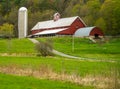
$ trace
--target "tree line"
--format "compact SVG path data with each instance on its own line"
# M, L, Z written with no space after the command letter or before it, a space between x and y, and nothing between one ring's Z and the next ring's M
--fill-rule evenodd
M27 8L28 10L28 31L29 35L31 29L37 22L47 20L53 19L53 14L57 12L58 12L61 14L61 18L62 17L79 16L84 20L88 27L89 26L97 26L101 28L105 34L106 35L120 35L120 17L119 19L120 13L120 0L0 0L0 35L2 30L1 28L5 28L1 26L3 26L10 27L5 25L12 25L14 29L13 33L15 37L17 37L18 31L18 12L19 8L23 6Z

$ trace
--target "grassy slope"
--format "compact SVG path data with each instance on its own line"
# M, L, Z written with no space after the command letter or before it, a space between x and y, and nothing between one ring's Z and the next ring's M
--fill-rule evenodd
M64 53L76 56L88 58L98 59L100 60L104 59L111 60L109 59L114 60L119 60L120 58L120 52L119 48L120 42L120 38L115 39L111 39L105 43L101 44L95 44L93 43L89 40L85 38L75 38L74 41L74 51L72 51L72 41L73 39L69 37L56 37L52 38L49 38L53 41L54 45L54 49L55 49L59 51L64 52ZM39 38L38 40L43 40L43 38ZM44 40L46 39L45 37Z
M84 39L76 38L75 37L74 43L75 41L74 49L74 53L72 50L72 38L68 37L53 37L55 38L50 38L54 44L54 49L56 49L57 50L65 53L68 54L81 57L97 59L101 60L104 59L111 60L109 59L114 60L119 60L120 58L120 52L119 48L120 42L120 38L116 39L112 39L109 41L101 45L99 44L95 44L90 41L90 40L83 38ZM35 53L34 46L34 44L27 39L18 39L6 40L0 39L0 53ZM37 40L45 40L46 38L42 39L40 38Z
M49 80L41 80L30 77L22 77L14 76L10 75L0 74L0 89L94 89L90 87L84 87L69 83L62 82Z
M9 67L13 66L11 67L27 68L31 68L37 70L42 66L46 66L53 70L55 72L60 73L64 71L65 73L70 74L76 74L80 76L85 76L89 75L94 76L105 76L114 77L115 75L116 69L119 70L118 72L120 72L120 64L119 61L116 67L116 63L112 62L108 62L86 61L73 60L75 59L68 60L67 58L57 57L59 56L53 57L4 57L0 56L0 68L1 66L4 67L6 66ZM99 46L100 45L91 43L89 40L85 39L79 39L75 38L75 49L73 53L72 50L72 45L71 43L72 39L70 38L52 38L52 40L54 43L54 48L58 50L59 51L72 55L83 57L93 58L98 59L106 59L119 60L120 56L119 46L120 44L120 39L114 39L106 43L99 47ZM8 40L0 40L0 53L7 53L5 52L12 53L33 53L34 51L34 44L33 44L27 39L13 39L9 42ZM3 87L0 89L6 89L9 87L17 89L18 88L19 89L24 88L19 86L26 86L24 89L38 89L42 86L38 84L40 83L33 85L35 86L30 87L28 86L32 83L36 82L36 80L31 80L28 84L26 81L29 81L29 78L22 77L19 78L20 82L15 81L15 82L10 81L12 76L7 76L3 74L1 76L0 74L0 87ZM48 83L48 87L43 88L45 89L50 89L56 88L51 84ZM64 86L61 85L57 87L57 89L64 89ZM74 87L69 89L80 89L80 87L78 88L74 85ZM25 78L25 79L25 85L21 82ZM39 82L44 82L44 80L39 80ZM65 89L66 89L66 85L67 86L70 84L65 84ZM2 78L1 77L6 77L6 80ZM86 88L82 87L81 89L88 89ZM4 85L8 84L8 87ZM1 83L2 81L3 83L2 85ZM33 88L33 87L37 87L37 88ZM39 40L41 40L41 39L40 37ZM9 85L12 84L13 82L13 85ZM42 39L42 40L46 40L44 39ZM14 80L15 76L13 79ZM50 83L52 82L51 80Z
M48 58L40 57L41 58L37 57L0 57L0 66L10 65L15 64L13 65L17 64L21 66L26 67L32 66L32 68L37 68L41 65L47 65L51 67L54 71L58 72L62 72L63 70L67 72L68 73L73 73L75 70L79 75L83 75L96 73L98 74L102 72L109 72L110 69L111 71L111 66L115 66L115 63L101 62L90 62L86 61L68 60L64 60L68 58L54 57L50 57L52 58L46 57ZM54 37L56 38L51 38L54 43L54 45L55 49L59 50L59 51L73 55L85 57L91 58L102 59L118 59L119 61L120 55L119 45L120 43L120 39L113 39L110 41L106 43L99 47L99 46L100 45L91 43L88 39L85 39L75 38L75 50L73 53L70 48L71 48L71 43L72 39L70 38L58 38ZM32 43L27 39L12 39L11 42L11 46L9 45L11 47L9 50L9 52L21 53L30 53L34 52L34 44ZM6 49L5 49L8 45L6 47L6 43L9 43L8 40L0 40L0 52L6 52ZM39 38L38 40L45 40L45 38L43 39ZM114 69L113 67L112 71Z
M53 71L58 73L62 73L63 71L68 74L76 74L80 76L93 75L103 75L101 76L106 75L104 76L108 75L111 75L110 71L114 71L115 67L115 63L103 62L94 62L86 61L72 60L74 59L69 60L65 60L65 58L55 57L49 57L51 58L47 57L48 58L40 57L0 57L0 66L6 67L5 66L9 67L10 66L24 68L31 68L37 70L42 66L47 66L45 67L53 70Z
M115 65L115 63L101 62L90 62L86 61L68 60L64 60L68 58L54 57L50 57L52 58L46 57L48 58L40 57L41 58L37 57L0 57L0 66L10 65L15 64L13 65L18 65L21 67L28 67L37 68L41 66L39 65L45 65L49 66L56 72L62 72L63 70L67 72L68 73L73 73L75 70L79 75L83 75L96 73L98 74L104 72L105 74L112 70L114 70L115 69L110 67L112 66L113 68ZM78 56L94 58L99 59L118 59L118 61L120 57L119 53L120 53L119 49L120 39L114 39L107 43L106 43L99 47L99 46L100 45L91 43L88 39L84 39L76 38L75 41L75 50L73 53L70 48L71 48L71 43L69 43L73 40L70 38L58 38L54 37L56 38L51 38L54 43L54 45L55 49L60 50L58 51L64 52L69 54ZM28 53L34 52L34 44L33 44L27 39L12 39L11 42L12 47L11 48L9 51L10 52L21 53L21 52L25 53L30 52ZM7 48L6 44L8 40L0 40L0 52L6 52L6 48L5 50L6 46ZM40 39L38 40L46 40L44 39L38 38Z
M4 40L5 39L0 39L0 53L33 53L34 51L34 44L30 41L27 39L18 39L6 40L8 39Z

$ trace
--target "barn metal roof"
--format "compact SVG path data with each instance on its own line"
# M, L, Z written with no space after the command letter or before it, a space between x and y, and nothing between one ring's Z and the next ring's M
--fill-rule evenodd
M86 26L86 25L82 19L78 16L75 16L75 17L61 18L60 19L56 21L52 20L39 22L32 28L32 30L43 29L51 28L60 27L70 26L78 17L85 26Z
M74 34L75 37L78 37L89 36L91 31L94 30L92 29L96 27L95 26L93 27L86 27L78 29Z
M59 29L47 30L34 34L35 35L43 35L50 34L54 34L67 29L68 28L61 28L63 29Z

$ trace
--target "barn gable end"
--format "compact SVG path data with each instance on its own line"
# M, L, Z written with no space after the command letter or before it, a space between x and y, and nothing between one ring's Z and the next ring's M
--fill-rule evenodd
M78 16L71 24L68 29L65 30L58 33L59 34L63 35L61 34L66 35L73 35L76 30L80 28L82 28L86 26L85 22L84 24L83 22Z

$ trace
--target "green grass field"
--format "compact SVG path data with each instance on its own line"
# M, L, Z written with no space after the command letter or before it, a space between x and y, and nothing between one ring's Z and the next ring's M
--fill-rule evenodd
M53 44L54 49L55 49L66 54L72 55L85 58L89 58L103 60L119 60L120 58L120 51L119 47L120 43L120 38L112 38L108 40L103 43L96 43L96 44L90 41L89 39L85 38L74 38L74 51L73 48L73 44L72 46L73 38L71 37L54 37L52 38L52 37L50 38L49 39L53 42L54 46ZM49 38L38 38L40 39L37 40L44 40Z
M54 81L50 80L40 79L36 79L32 77L22 77L9 75L1 74L0 72L0 89L95 89L91 87L85 87L69 83L65 82Z
M96 43L98 44L93 43L89 40L85 38L74 38L74 52L73 50L72 41L73 39L70 37L52 37L54 38L49 38L53 43L53 48L57 50L66 54L67 54L80 57L85 58L89 58L103 60L119 60L120 58L120 52L119 48L120 42L120 38L112 38L104 43L100 44ZM27 53L25 54L30 53L35 53L35 45L27 39L16 39L8 40L0 39L0 53ZM38 40L43 41L44 39L44 41L48 38L38 38Z
M41 66L47 66L45 67L51 69L55 72L58 73L62 73L63 71L68 74L74 74L74 73L80 76L93 75L110 75L109 73L114 70L114 69L116 65L116 63L106 62L99 62L95 61L97 62L91 61L85 61L73 60L75 59L68 60L66 57L66 61L64 58L58 57L49 57L51 58L47 57L48 58L40 57L0 57L0 66L7 67L12 66L12 65L19 68L31 68L37 70L39 70Z
M34 53L35 49L34 51L34 46L35 46L32 42L27 39L13 39L9 40L5 39L7 40L3 39L0 39L0 53Z
M74 38L74 43L75 41L74 48L74 52L72 49L72 38L68 37L62 37L60 38L56 37L52 37L48 39L50 39L53 44L54 49L55 49L66 54L72 55L84 58L85 58L89 59L87 60L72 59L56 56L56 55L52 57L48 56L49 57L38 57L34 55L33 56L27 55L26 57L22 56L12 55L13 56L8 55L4 56L0 56L0 68L9 68L7 74L13 69L11 68L26 69L31 69L37 71L39 71L42 67L43 72L46 71L53 70L51 71L60 75L64 73L68 76L72 75L72 76L76 75L78 77L85 78L89 76L91 78L98 78L102 79L103 78L104 79L99 81L104 82L105 78L107 78L112 79L109 81L114 81L110 83L109 82L105 85L109 84L110 86L108 89L112 86L112 88L116 88L113 86L120 85L115 81L119 81L120 77L119 75L120 73L120 52L119 48L120 42L120 38L113 38L101 44L96 44L85 38ZM3 71L0 75L0 89L19 89L23 88L24 85L24 89L41 89L41 87L44 89L92 89L94 88L92 87L86 87L86 85L79 85L63 82L60 80L53 81L52 79L48 80L44 80L38 79L33 78L32 75L29 77L19 77L10 75L6 75ZM26 55L27 54L36 54L35 48L35 44L34 44L30 41L27 39L12 39L10 40L0 39L0 54L8 53L10 54L15 53L17 54L22 53ZM96 81L91 82L90 86L94 86L95 88L94 89L100 89L97 87L95 87L95 82L98 80L94 80ZM36 38L38 39L36 40L44 41L49 38ZM90 59L92 59L93 60L88 60ZM55 84L56 86L52 85ZM98 85L97 82L96 85Z

